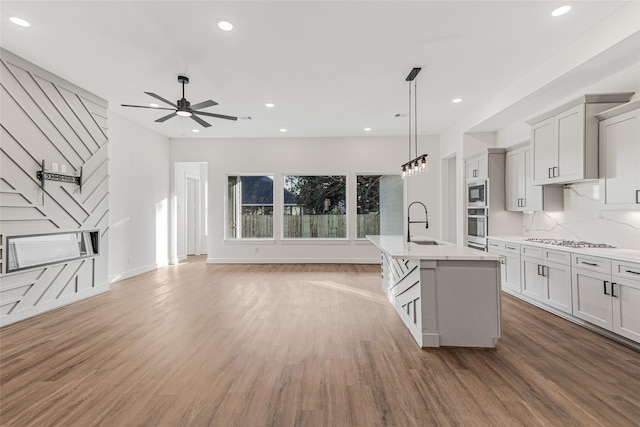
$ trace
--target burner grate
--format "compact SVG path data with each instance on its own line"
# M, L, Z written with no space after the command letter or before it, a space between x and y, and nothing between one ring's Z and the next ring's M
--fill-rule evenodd
M562 239L546 238L526 238L525 241L536 243L546 244L560 246L575 248L615 248L615 246L603 243L594 243L583 241L575 241Z

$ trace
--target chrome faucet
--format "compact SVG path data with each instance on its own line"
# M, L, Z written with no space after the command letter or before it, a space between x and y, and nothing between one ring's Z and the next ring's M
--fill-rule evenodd
M426 207L423 203L418 201L415 201L410 204L409 205L407 211L407 242L410 242L410 225L413 223L423 223L425 224L425 228L428 229L429 228L428 219L428 212ZM425 211L425 221L411 221L410 214L410 209L412 205L417 204L418 204L422 205Z

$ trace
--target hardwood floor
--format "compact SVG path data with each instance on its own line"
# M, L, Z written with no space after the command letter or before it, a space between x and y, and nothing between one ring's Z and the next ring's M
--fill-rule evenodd
M504 294L503 299L503 335L496 350L442 348L420 350L380 289L380 267L367 265L206 265L200 256L178 266L167 267L114 284L110 292L0 329L0 425L5 426L381 426L535 426L640 426L640 353Z

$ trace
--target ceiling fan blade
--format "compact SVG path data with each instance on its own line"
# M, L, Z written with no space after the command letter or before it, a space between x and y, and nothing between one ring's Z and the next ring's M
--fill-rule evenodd
M165 116L164 116L154 121L157 122L163 122L177 115L175 112Z
M209 107L212 106L218 105L218 103L214 101L210 100L207 100L194 105L189 106L192 110L196 110Z
M126 104L121 104L121 106L128 107L145 108L159 110L176 110L173 108L153 107L149 106L130 105Z
M200 118L192 114L190 117L195 121L199 123L201 125L206 128L211 126L211 125Z
M232 120L236 121L238 119L237 117L211 113L196 111L191 112L194 114L202 115L219 118L223 119Z
M156 94L149 92L144 92L144 93L157 99L165 103L174 107L175 108L177 108L177 105L163 98Z

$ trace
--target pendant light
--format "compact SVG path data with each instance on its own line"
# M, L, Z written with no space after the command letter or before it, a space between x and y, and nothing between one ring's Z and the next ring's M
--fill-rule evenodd
M409 82L409 130L408 134L409 146L409 161L405 163L401 166L402 172L402 178L418 174L424 171L428 171L427 158L428 154L418 155L417 113L417 82L415 79L421 70L419 67L414 67L406 78L406 81ZM413 82L414 94L413 93L414 110L414 137L415 153L416 157L412 158L411 119L412 86L412 85Z

